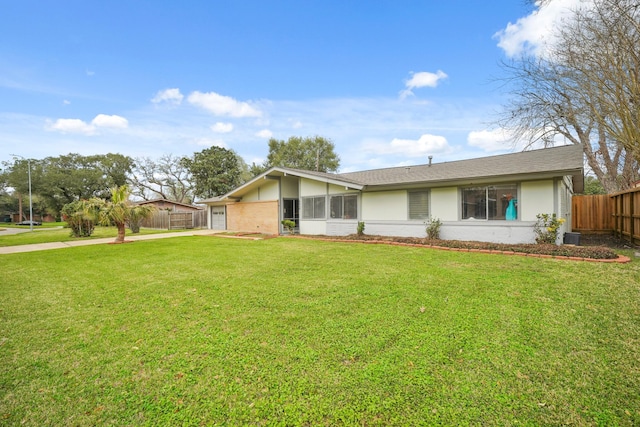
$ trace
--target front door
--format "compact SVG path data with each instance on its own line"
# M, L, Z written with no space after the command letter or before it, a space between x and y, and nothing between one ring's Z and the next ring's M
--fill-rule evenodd
M291 220L295 222L296 226L296 230L299 230L299 203L298 199L283 199L283 205L282 203L283 208L282 217L283 220Z

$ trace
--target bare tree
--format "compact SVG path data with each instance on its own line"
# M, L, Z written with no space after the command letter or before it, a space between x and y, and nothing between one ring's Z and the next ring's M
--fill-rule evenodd
M541 56L526 55L504 66L507 71L506 85L510 88L511 99L498 122L500 126L512 130L516 138L528 141L529 146L541 142L545 146L553 145L559 136L568 142L582 145L587 164L608 193L627 188L639 178L638 167L639 124L638 115L638 71L640 67L638 56L640 49L638 25L638 3L630 0L594 0L593 8L576 9L557 31L554 44L548 47Z
M147 200L155 198L160 198L170 200L181 203L192 203L194 197L193 193L194 189L191 176L188 170L181 162L181 158L169 154L161 157L156 161L149 158L137 158L131 180L132 194Z

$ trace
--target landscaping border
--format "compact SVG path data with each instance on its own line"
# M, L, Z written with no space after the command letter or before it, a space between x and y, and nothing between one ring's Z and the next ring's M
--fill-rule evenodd
M521 252L483 249L465 248L455 248L430 244L407 243L382 240L368 240L329 238L299 235L289 236L304 239L348 243L383 244L398 246L418 247L458 252L470 252L507 255L562 260L608 263L627 263L631 262L631 258L624 255L618 254L618 258L608 259L600 259L560 255L540 254L534 254Z

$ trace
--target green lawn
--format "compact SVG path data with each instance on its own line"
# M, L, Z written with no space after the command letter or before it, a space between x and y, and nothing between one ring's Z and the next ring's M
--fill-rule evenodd
M433 250L421 248L327 242L282 238L258 241L198 236L0 256L0 425L472 425L640 425L640 263L605 264Z
M64 242L78 240L96 239L112 237L115 238L117 234L117 227L108 227L96 226L94 232L90 238L78 238L70 236L70 228L59 228L63 226L59 224L56 228L50 227L40 228L35 226L33 232L29 231L23 233L0 235L0 247L55 242ZM142 228L139 234L150 234L185 231L186 230L166 230L148 229ZM29 226L15 226L6 228L19 228L29 230ZM125 235L129 237L133 235L128 228Z

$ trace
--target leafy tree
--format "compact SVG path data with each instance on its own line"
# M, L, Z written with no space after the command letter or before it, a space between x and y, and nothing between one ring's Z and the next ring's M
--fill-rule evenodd
M32 194L40 196L51 213L57 214L65 204L82 199L88 200L94 197L105 198L109 196L109 188L126 184L127 177L131 172L133 161L128 157L118 154L113 154L86 156L73 153L56 157L48 157L42 160L30 160L31 168ZM14 188L18 195L28 194L27 168L28 164L27 160L17 159L12 163L5 163L4 179L9 187Z
M627 188L639 178L638 170L640 135L640 37L640 9L634 0L594 0L593 7L576 9L571 19L567 19L551 38L555 43L546 45L546 53L539 56L528 54L504 66L508 75L506 82L511 92L511 100L497 124L514 131L516 138L527 140L530 145L540 141L546 146L553 145L557 135L570 143L582 145L588 166L608 194Z
M340 161L339 157L335 152L335 146L330 140L320 136L308 137L300 137L292 136L287 141L271 138L269 141L269 153L264 166L267 168L277 166L324 172L335 172L339 169Z
M130 191L126 185L112 188L110 198L100 208L98 213L99 223L103 225L115 225L117 228L117 236L113 243L123 243L125 238L126 226L129 222L133 220L137 221L150 216L154 213L155 209L153 206L145 205L134 205L129 201Z
M247 174L247 167L243 160L233 151L221 147L213 146L200 152L194 153L193 157L184 157L181 162L187 169L192 177L194 185L194 196L201 198L208 198L222 195L245 182Z
M592 195L607 194L602 185L595 177L591 176L586 176L585 181L584 190L583 194L588 195Z
M269 167L264 164L259 165L254 162L253 162L251 166L249 168L249 172L251 177L255 177L263 173L269 169Z
M133 173L130 179L133 194L147 200L154 198L160 198L181 203L192 203L194 196L194 185L190 173L180 158L169 154L161 157L155 161L150 158L140 158L136 159Z

